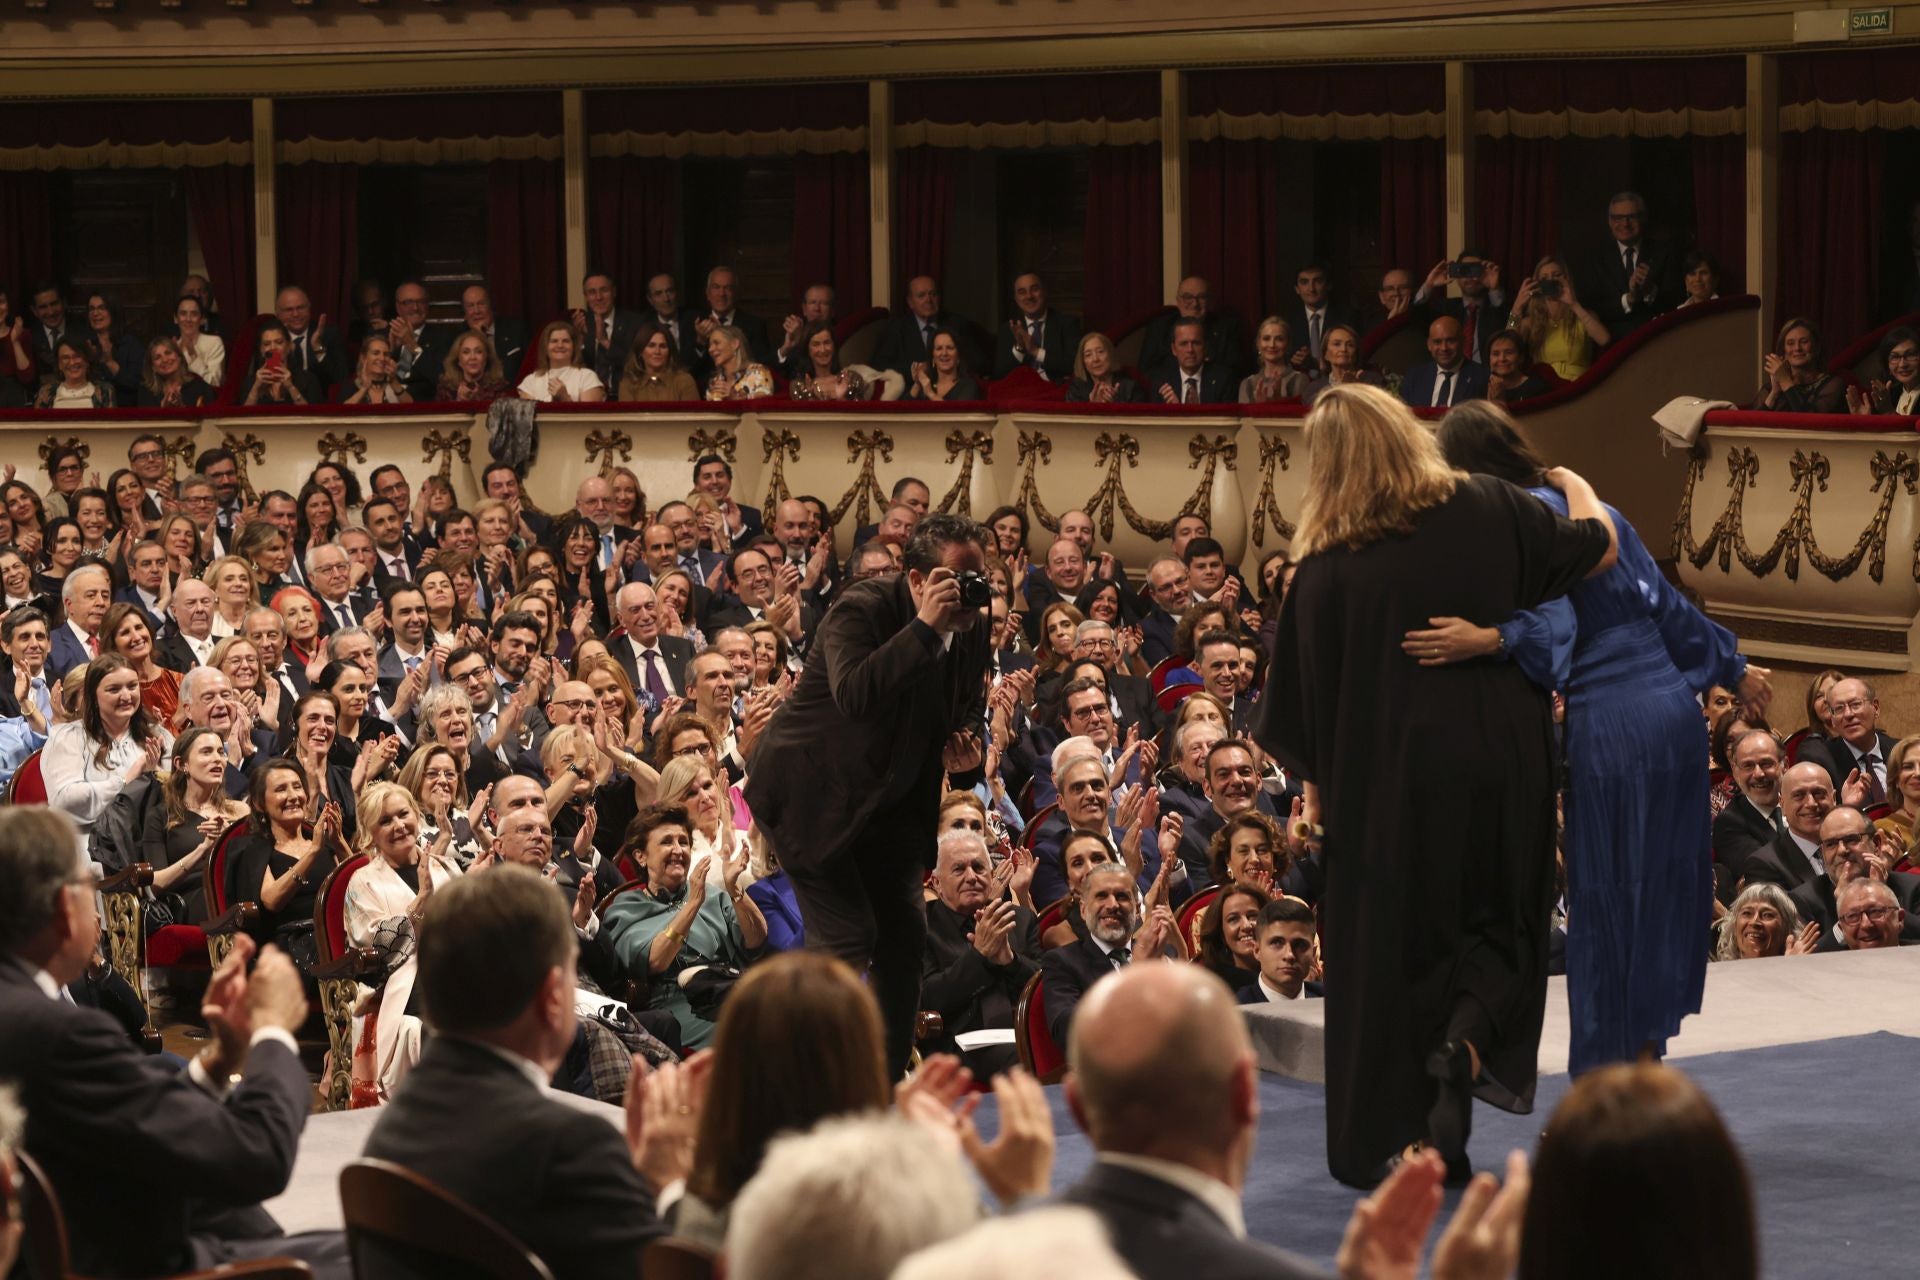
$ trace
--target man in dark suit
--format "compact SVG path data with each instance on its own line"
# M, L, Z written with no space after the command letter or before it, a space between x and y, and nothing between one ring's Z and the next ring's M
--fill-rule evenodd
M691 349L682 345L681 360L693 373L697 384L703 388L715 369L706 346L709 336L715 327L732 327L741 331L752 362L773 367L774 349L769 339L767 327L763 320L736 305L737 285L736 274L731 266L719 265L708 271L704 290L705 308L692 313Z
M288 370L309 373L326 393L351 377L352 371L348 368L345 338L338 328L330 324L324 314L316 318L308 295L301 286L282 286L276 298L275 314L286 328L290 343L286 358Z
M98 632L111 605L111 576L106 568L96 563L84 562L69 573L61 588L60 603L65 615L63 622L51 632L47 667L52 678L57 679L76 666L84 665L107 648Z
M1159 956L1170 943L1171 913L1153 922L1150 929L1140 933L1136 879L1123 863L1100 863L1087 872L1079 888L1079 906L1086 929L1073 943L1044 952L1040 957L1041 997L1048 1031L1057 1047L1069 1044L1069 1033L1081 1000L1096 983L1121 971L1135 960Z
M309 548L305 557L308 582L318 604L321 635L330 635L333 631L360 624L369 610L352 589L352 573L348 553L336 543L327 543Z
M656 707L669 696L684 696L684 671L695 654L692 644L683 638L659 635L655 594L648 583L631 582L622 586L614 599L615 610L622 632L608 638L609 651L624 669L636 694L644 694Z
M932 885L937 898L927 903L928 947L922 974L922 1008L941 1014L944 1025L938 1042L922 1045L922 1052L948 1052L960 1055L978 1079L988 1079L1019 1064L1012 1036L1022 987L1037 970L1041 950L1034 913L994 892L992 862L982 834L952 829L940 837ZM956 1035L983 1031L1006 1032L1006 1041L964 1051L955 1040Z
M617 1126L550 1097L546 1085L576 1040L575 996L578 943L564 903L544 876L510 864L460 879L433 895L421 927L417 979L431 1031L419 1061L379 1115L363 1154L410 1168L495 1222L540 1258L555 1275L631 1280L647 1243L666 1234L654 1198L682 1160L662 1161L660 1134L648 1133L630 1147ZM668 1066L646 1084L650 1090L682 1088L675 1068ZM374 1275L412 1274L405 1258L394 1257Z
M1156 316L1145 328L1139 356L1139 370L1149 382L1174 366L1171 347L1173 326L1183 320L1201 320L1205 326L1206 348L1226 370L1230 381L1236 384L1249 368L1250 346L1242 324L1233 314L1213 309L1209 284L1203 277L1189 277L1179 282L1173 312Z
M519 474L511 464L495 461L485 468L482 475L482 488L489 498L507 503L518 519L518 535L528 542L544 541L554 522L547 514L533 510L525 496ZM397 503L405 513L406 507L402 501ZM430 546L430 540L423 540Z
M387 335L396 363L397 374L416 401L427 402L435 398L439 379L442 375L448 340L447 326L429 326L430 294L422 281L411 279L401 283L394 292L395 317L387 324Z
M1183 824L1180 852L1187 869L1190 888L1196 893L1216 883L1209 857L1212 837L1232 818L1256 809L1278 823L1285 819L1295 795L1301 794L1297 783L1290 782L1277 798L1263 787L1260 769L1248 740L1226 736L1211 743L1203 765L1202 783L1208 806ZM1290 871L1289 893L1311 886Z
M1833 733L1823 739L1810 736L1801 747L1800 759L1824 766L1843 802L1870 805L1889 802L1899 803L1897 780L1887 775L1887 761L1897 740L1879 729L1877 694L1868 680L1852 677L1835 682L1827 692ZM1851 797L1850 792L1862 788L1861 795Z
M1422 324L1429 324L1436 317L1449 316L1461 321L1461 352L1467 361L1486 365L1489 344L1505 328L1511 310L1500 286L1501 266L1470 250L1435 265L1414 297L1412 308ZM1447 295L1449 284L1457 285L1460 295L1457 299Z
M731 627L744 628L764 618L784 630L790 645L802 654L819 623L819 614L802 599L794 575L782 576L759 546L742 546L729 561L729 580L734 595L727 603L716 603L709 615L709 632Z
M1151 604L1139 625L1142 633L1141 656L1151 669L1174 653L1179 617L1191 603L1190 579L1186 565L1179 556L1167 555L1154 560L1148 567L1145 595Z
M1857 808L1842 806L1834 808L1819 825L1819 853L1825 874L1813 875L1790 890L1789 896L1804 922L1817 922L1821 930L1820 951L1845 950L1846 940L1840 936L1836 887L1862 877L1884 882L1906 914L1904 937L1920 942L1920 875L1888 871L1889 865L1903 853L1898 841L1875 830L1871 821Z
M1256 926L1257 955L1260 969L1259 979L1238 992L1238 1002L1245 1005L1289 1002L1305 998L1320 998L1324 993L1320 983L1307 980L1314 961L1317 922L1311 907L1297 899L1284 896L1275 898L1262 907Z
M29 1119L24 1148L43 1166L60 1200L76 1272L92 1276L149 1276L271 1256L301 1256L322 1275L346 1276L345 1248L337 1232L288 1238L258 1204L287 1186L313 1093L292 1038L309 1011L299 975L287 956L270 946L255 957L253 941L243 936L210 981L202 1004L214 1036L185 1072L141 1054L112 1016L74 1003L61 990L86 973L96 954L101 930L95 895L71 821L54 809L21 806L0 811L0 933L0 1075L17 1083ZM101 1159L110 1152L115 1176L102 1176Z
M727 535L735 548L743 546L760 536L764 529L763 515L758 508L737 502L732 495L733 471L731 464L719 454L706 454L696 461L693 473L693 486L708 495L725 518Z
M696 311L679 306L677 283L672 275L661 273L650 278L647 285L648 310L643 315L643 319L648 320L666 332L681 363L690 369L695 367L700 350L700 342L695 329Z
M1780 807L1783 756L1778 741L1766 730L1754 730L1743 734L1728 748L1736 796L1715 819L1712 828L1712 845L1716 863L1736 875L1752 851L1771 843L1786 830Z
M573 310L571 317L574 327L583 335L586 365L594 370L608 390L608 399L616 399L622 371L643 318L639 312L617 308L616 290L610 274L596 269L583 278L583 291L586 307Z
M933 335L943 329L955 334L963 364L978 377L992 368L992 361L983 348L979 326L964 316L944 310L939 283L931 276L916 276L907 283L907 313L889 317L882 328L871 359L876 367L897 372L912 385L914 364L930 364Z
M1089 1208L1105 1222L1115 1250L1141 1280L1189 1280L1193 1277L1264 1277L1273 1280L1315 1280L1327 1274L1303 1260L1247 1238L1240 1200L1258 1126L1258 1068L1242 1015L1225 983L1199 966L1184 964L1132 965L1088 995L1066 1050L1072 1070L1066 1085L1069 1108L1096 1148L1097 1158L1089 1173L1059 1196L1061 1203ZM1102 884L1125 884L1125 877L1105 874Z
M293 702L310 687L304 666L286 659L284 621L278 612L267 606L262 606L249 611L244 620L244 634L254 645L265 677L279 683L284 706L290 709Z
M61 290L57 285L46 283L31 291L30 304L35 320L31 330L31 349L41 385L57 380L59 376L54 359L54 348L68 333L67 305Z
M130 581L114 593L115 602L132 604L140 609L153 633L157 635L164 622L164 614L160 607L159 595L163 588L167 564L166 552L158 542L148 539L135 544L130 553L131 568Z
M463 291L461 302L467 330L478 333L492 344L507 381L516 384L530 341L530 329L523 319L496 316L489 289L483 284L470 285ZM460 335L449 334L449 343Z
M1017 276L1012 285L1018 314L1008 320L1004 333L997 335L992 371L993 379L1007 378L1016 368L1030 368L1046 380L1063 386L1071 381L1083 330L1081 319L1069 313L1053 311L1049 306L1046 287L1039 274L1030 272Z
M1205 323L1199 320L1181 319L1173 325L1170 337L1172 364L1161 368L1153 378L1152 396L1167 404L1229 404L1237 400L1236 380L1230 369L1210 358Z
M1400 397L1410 406L1449 408L1473 399L1485 398L1488 387L1488 371L1485 366L1467 360L1462 349L1460 321L1447 315L1432 321L1428 328L1427 347L1432 363L1418 365L1407 371L1400 388Z
M1610 242L1584 262L1578 280L1582 300L1617 337L1676 307L1684 298L1678 254L1670 242L1651 239L1646 235L1647 211L1643 197L1625 190L1613 197L1608 206Z
M416 543L410 545L405 528L404 513L392 502L380 496L368 499L362 511L366 530L373 542L376 559L372 581L377 592L383 593L394 583L415 581L420 551Z
M1227 707L1229 714L1228 728L1233 735L1247 735L1255 705L1250 699L1238 696L1236 690L1241 664L1239 640L1232 632L1209 631L1195 638L1194 669L1200 674L1204 688Z
M963 605L958 574L982 572L987 534L975 521L940 514L923 522L905 551L905 571L848 585L822 623L805 670L759 740L745 795L759 825L778 849L806 919L808 945L840 956L861 972L870 967L887 1034L890 1079L904 1071L913 1043L927 933L921 885L934 857L938 794L943 773L964 778L980 769L989 637L980 609Z
M1336 324L1357 328L1357 321L1349 309L1334 303L1331 297L1329 274L1324 266L1308 264L1298 270L1294 284L1295 301L1287 305L1284 315L1289 327L1294 347L1290 360L1295 369L1310 373L1320 369L1325 333Z
M724 561L698 548L697 542L686 561L682 561L675 529L665 522L670 507L692 529L693 513L686 504L675 502L662 507L655 515L660 522L649 525L641 531L641 559L628 570L628 580L652 585L658 577L677 569L684 570L693 581L687 608L691 616L680 619L704 629L714 601L713 593L706 584L706 577L714 567Z
M681 568L695 579L696 590L706 584L716 568L724 564L727 558L725 553L702 546L699 518L687 503L676 501L663 504L656 513L657 522L671 531L674 542L674 550L670 565L662 565L652 560L652 574L664 573L669 566Z
M1890 881L1883 882L1867 876L1857 876L1836 890L1837 934L1843 949L1858 951L1920 944L1920 935L1910 930L1915 921L1916 899L1920 899L1920 877L1908 877L1916 881L1903 898Z
M1768 843L1751 849L1734 869L1744 880L1775 882L1790 890L1825 873L1819 848L1821 822L1835 809L1834 792L1824 766L1804 760L1786 770L1782 777L1784 830Z
M790 381L805 376L810 372L810 358L804 347L806 336L817 326L833 327L837 319L836 298L833 286L823 283L814 283L804 288L799 313L786 316L780 327L780 342L774 354L779 373Z

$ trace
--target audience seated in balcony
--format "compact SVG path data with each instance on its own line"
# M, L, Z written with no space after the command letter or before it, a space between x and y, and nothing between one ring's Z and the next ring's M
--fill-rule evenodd
M765 366L773 363L774 353L764 321L736 306L737 275L731 266L719 265L708 270L704 287L704 309L692 312L691 359L687 360L698 381L710 381L713 357L709 339L714 329L731 328L738 331L735 341L745 348L743 361ZM682 351L688 350L689 336L682 331Z
M1529 278L1523 280L1515 296L1509 324L1536 360L1551 367L1563 379L1571 381L1583 375L1593 362L1596 350L1609 344L1615 334L1601 318L1581 304L1573 278L1560 258L1542 257Z
M637 313L617 306L617 289L610 274L594 268L582 280L582 292L586 307L573 309L570 316L573 327L582 337L586 355L584 363L600 377L604 385L611 388L620 384L623 369L629 358L642 317Z
M71 334L55 341L52 359L57 375L44 381L34 407L64 410L94 410L114 407L117 402L115 385L105 373L94 366L92 342Z
M263 323L255 334L255 356L247 374L247 389L243 402L248 405L267 404L308 404L323 403L325 394L322 383L309 369L295 367L291 361L292 335L283 322L276 320Z
M1703 251L1696 250L1688 253L1682 261L1682 282L1685 294L1676 309L1682 309L1715 300L1720 296L1718 290L1722 273L1715 259Z
M1413 305L1415 292L1411 273L1406 268L1395 266L1388 268L1383 272L1377 287L1378 305L1363 322L1371 329L1407 313Z
M1173 350L1173 326L1181 321L1200 320L1205 328L1205 347L1225 369L1232 385L1249 370L1245 367L1247 342L1243 326L1237 317L1213 307L1211 289L1207 279L1191 275L1179 281L1173 302L1174 312L1157 316L1145 326L1140 347L1140 371L1150 386L1176 366Z
M1046 285L1038 273L1026 272L1013 279L1012 291L1017 313L1006 322L1005 331L998 335L992 367L992 377L996 380L1010 376L1016 368L1029 368L1048 382L1065 383L1074 377L1074 364L1083 329L1080 317L1050 308Z
M1763 360L1765 379L1750 408L1762 411L1830 414L1847 412L1847 382L1826 369L1824 348L1814 322L1804 317L1792 317L1778 331L1773 349Z
M496 316L491 293L485 284L474 284L463 290L461 298L462 312L467 331L478 333L488 341L498 355L503 368L511 375L519 370L527 353L529 334L528 325L520 319Z
M1303 400L1309 407L1326 387L1351 382L1385 386L1385 379L1376 371L1366 367L1362 362L1360 334L1350 326L1336 324L1327 330L1323 340L1323 354L1320 371L1310 379L1302 393Z
M369 334L361 344L354 374L350 384L344 382L334 389L339 402L348 405L373 405L411 403L413 398L399 373L389 340L383 332Z
M701 340L695 329L696 313L692 308L680 308L676 281L672 275L663 273L651 277L647 284L648 311L646 317L668 334L683 365L692 370L702 356Z
M176 340L162 335L148 343L137 394L139 407L195 407L211 403L215 394L214 387L193 371ZM218 341L203 337L200 341Z
M1240 403L1262 403L1284 400L1300 400L1303 396L1310 378L1301 369L1320 367L1318 358L1302 363L1293 359L1299 353L1291 350L1292 332L1288 321L1278 316L1268 316L1257 328L1255 342L1259 367L1240 382L1238 399ZM1323 351L1327 329L1322 329L1321 335Z
M752 359L748 334L736 326L703 323L706 358L705 367L709 370L705 398L711 401L749 400L773 396L775 388L772 376L767 366Z
M4 289L0 289L0 407L23 407L29 404L40 386L27 323L12 307L10 297Z
M794 400L863 400L890 388L874 381L881 373L866 366L842 367L839 346L832 325L824 320L807 324L797 337L794 352L785 365L791 383L789 393ZM898 397L899 389L894 387L893 399Z
M144 349L140 339L117 324L116 308L103 294L93 293L87 299L87 319L94 366L101 375L113 383L117 402L132 403L139 389L144 361Z
M498 357L485 337L470 330L461 332L453 341L448 349L433 392L433 399L438 402L474 403L487 404L513 393L513 389L505 377ZM422 354L421 363L428 357Z
M1856 414L1891 414L1908 415L1920 413L1920 331L1901 325L1888 332L1879 347L1878 360L1887 377L1870 379L1866 391L1852 386L1847 387L1846 398L1849 411Z
M789 380L796 380L807 369L806 335L811 326L824 325L832 330L838 319L835 290L830 284L816 283L805 287L798 313L786 315L781 325L781 342L774 354L774 363L781 375Z
M1488 346L1488 385L1487 398L1505 404L1513 404L1545 393L1548 389L1546 382L1531 371L1531 358L1525 341L1516 331L1506 330L1494 336Z
M975 348L974 336L978 329L969 319L944 309L939 281L930 276L916 276L907 283L906 312L889 316L881 330L871 361L876 367L899 374L910 386L915 382L914 366L931 364L934 338L944 330L954 336L962 362L970 369L991 370L994 364L990 353Z
M1460 321L1444 315L1429 323L1426 344L1430 362L1410 368L1403 377L1399 390L1401 399L1412 406L1446 408L1486 396L1488 372L1485 366L1467 360L1462 349Z
M650 318L637 325L618 381L618 399L623 402L689 402L702 398L691 373L682 365L669 332Z
M952 329L940 328L934 331L929 361L913 363L910 372L911 384L906 397L911 400L967 402L983 400L986 394L966 363L959 334Z
M62 288L47 281L36 286L29 295L36 322L30 333L38 380L42 386L58 377L58 370L53 359L57 342L70 334L67 305Z
M1637 193L1623 190L1609 201L1607 215L1610 243L1583 262L1583 278L1588 279L1594 314L1611 336L1617 337L1678 306L1685 295L1674 245L1648 235L1648 212L1645 200ZM1529 343L1551 363L1555 363L1536 338ZM1597 345L1606 345L1606 340L1595 337Z
M329 324L325 314L315 318L308 294L297 285L284 285L276 296L275 317L286 332L288 346L282 355L289 370L310 374L319 389L319 395L310 398L319 402L348 377L346 344L338 328Z
M1236 381L1232 370L1225 362L1212 359L1209 354L1207 326L1203 319L1181 317L1169 329L1169 362L1160 365L1158 375L1153 377L1153 395L1165 404L1226 404L1234 402Z
M1073 380L1066 389L1065 399L1070 402L1145 404L1149 402L1145 389L1117 366L1114 346L1106 335L1097 331L1086 334L1078 346Z
M1433 265L1414 297L1411 315L1422 324L1438 316L1453 316L1462 325L1462 346L1468 360L1486 364L1491 339L1507 326L1510 313L1507 297L1501 287L1502 273L1500 265L1471 249ZM1450 284L1458 287L1460 296L1454 299L1446 294Z
M1327 331L1336 324L1352 325L1356 322L1348 309L1333 302L1328 270L1323 266L1311 263L1298 268L1293 281L1294 301L1286 304L1286 315L1292 347L1289 360L1293 368L1305 374L1318 370ZM1256 349L1257 361L1264 361L1264 355Z
M537 366L519 383L518 394L524 399L542 402L597 402L606 400L606 391L597 374L582 364L581 345L570 323L566 321L552 321L539 332Z

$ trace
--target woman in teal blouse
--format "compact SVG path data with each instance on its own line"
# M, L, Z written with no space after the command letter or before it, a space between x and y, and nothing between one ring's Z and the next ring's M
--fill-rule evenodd
M695 1012L679 979L683 971L705 965L724 965L739 969L758 956L768 938L765 919L740 884L749 863L746 842L737 838L723 861L722 894L708 893L708 858L693 866L690 817L684 807L655 805L642 812L628 828L629 850L645 888L618 896L607 909L602 923L626 971L650 981L651 1007L672 1012L680 1024L682 1045L691 1050L708 1046L715 1024Z

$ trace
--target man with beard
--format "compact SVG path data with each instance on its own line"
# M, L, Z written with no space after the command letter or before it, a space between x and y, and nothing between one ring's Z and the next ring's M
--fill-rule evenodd
M1152 918L1141 929L1134 880L1122 863L1099 864L1088 872L1080 888L1080 906L1087 933L1069 945L1049 950L1040 956L1041 991L1048 1030L1056 1045L1066 1045L1072 1018L1080 999L1097 981L1120 970L1137 958L1177 957L1176 925L1170 909L1163 905L1155 908Z
M922 1007L941 1014L944 1025L939 1041L922 1045L922 1051L959 1054L977 1079L986 1080L1019 1064L1012 1036L1020 992L1037 968L1040 949L1034 913L994 894L991 857L980 833L956 829L941 834L932 885L937 897L927 903L928 947L922 978ZM1006 1041L964 1050L955 1037L980 1030L1006 1032Z
M1730 901L1733 881L1741 874L1750 852L1773 842L1785 828L1780 809L1783 756L1779 743L1769 731L1751 729L1729 744L1728 755L1736 791L1735 797L1715 819L1712 828L1712 847L1716 865L1716 879L1722 882L1722 901Z

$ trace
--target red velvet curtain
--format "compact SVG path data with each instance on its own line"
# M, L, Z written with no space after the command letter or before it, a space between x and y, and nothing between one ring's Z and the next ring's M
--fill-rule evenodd
M564 230L562 165L554 160L492 160L488 165L488 281L497 315L522 318L532 331L563 314Z
M1872 327L1882 233L1882 136L1876 132L1820 131L1783 133L1780 139L1780 211L1776 258L1779 285L1773 312L1774 325L1796 315L1814 319L1830 355Z
M902 149L895 155L895 265L897 282L903 294L906 282L919 275L944 276L954 207L954 152L943 148L921 146Z
M316 320L323 314L344 331L348 321L351 292L357 273L359 167L349 163L315 163L280 165L277 172L278 262L281 277L275 286L300 285L309 295ZM249 301L241 313L250 317L253 311Z
M588 178L591 197L590 238L593 265L611 274L623 305L636 311L644 307L646 281L653 274L673 271L673 246L679 206L678 161L663 157L618 156L591 159Z
M791 295L797 301L811 284L826 283L833 287L841 316L867 308L871 294L871 272L869 156L864 151L826 154L800 153L794 157L794 217L790 246Z
M1403 267L1419 282L1433 264L1446 257L1450 247L1445 244L1446 210L1445 150L1441 139L1386 139L1380 143L1380 242L1383 267Z
M1087 326L1115 335L1163 304L1161 150L1159 143L1090 147L1084 239L1084 307Z
M248 166L223 165L186 168L184 174L188 210L208 271L218 311L225 321L222 332L235 334L255 312L255 228L252 169Z
M1511 137L1479 139L1477 148L1474 249L1503 265L1507 281L1518 282L1542 256L1558 251L1558 143L1552 138L1528 139Z
M1187 203L1187 263L1183 273L1207 278L1215 307L1233 311L1251 326L1276 309L1278 270L1276 246L1278 171L1275 143L1267 141L1233 141L1223 139L1190 144Z
M1719 292L1726 296L1743 292L1746 240L1745 196L1746 164L1745 138L1737 134L1713 137L1697 136L1690 139L1697 247L1717 263L1720 270Z
M53 247L50 214L51 194L49 173L37 170L0 171L0 289L7 290L11 315L23 316L31 324L30 301L33 288L53 279Z

